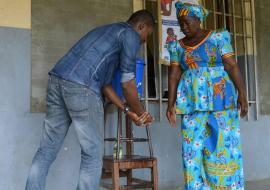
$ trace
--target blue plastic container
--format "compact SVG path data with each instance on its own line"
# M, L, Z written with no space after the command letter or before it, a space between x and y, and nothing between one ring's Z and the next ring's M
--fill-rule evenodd
M136 61L136 81L135 79L137 88L139 98L143 97L142 96L143 90L143 83L144 69L145 63L143 59L139 58L137 58ZM117 94L122 100L124 99L122 91L122 88L120 80L121 79L121 75L119 70L116 71L112 84L113 88Z

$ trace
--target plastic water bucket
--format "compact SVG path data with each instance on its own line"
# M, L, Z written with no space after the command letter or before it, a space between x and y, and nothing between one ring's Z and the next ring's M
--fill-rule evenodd
M145 63L143 59L139 58L137 58L136 61L136 73L135 78L138 94L139 98L143 97L142 96L143 90L143 83L144 69ZM122 91L122 88L120 80L121 79L121 75L119 70L117 70L114 76L112 83L113 88L117 94L121 99L124 99Z
M144 69L145 63L143 59L138 59L140 58L136 59L136 83L138 94L138 95L141 99L142 96L143 90L143 83Z

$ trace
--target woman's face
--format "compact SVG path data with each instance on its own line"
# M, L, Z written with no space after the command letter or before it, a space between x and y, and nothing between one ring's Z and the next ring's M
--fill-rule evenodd
M178 21L182 31L185 35L185 36L189 38L194 37L196 33L197 33L200 28L200 21L199 19L195 17L186 16L182 16L178 18Z

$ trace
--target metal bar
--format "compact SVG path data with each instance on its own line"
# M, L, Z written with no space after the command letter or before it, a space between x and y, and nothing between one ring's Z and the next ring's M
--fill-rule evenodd
M252 16L251 15L252 21L252 26L253 44L253 53L254 69L255 87L255 92L256 108L255 113L256 111L255 119L258 120L259 116L259 108L258 91L258 87L257 70L257 44L256 39L257 41L255 26L256 22L255 17L255 5L254 0L251 0L250 4L251 8L251 12Z
M153 153L152 142L150 131L150 128L147 124L146 129L147 136L149 148L150 157L153 157Z
M158 60L158 56L156 55L159 55L158 50L158 48L157 48L159 44L158 43L158 39L159 39L157 35L158 33L157 31L156 33L156 28L153 31L153 36L152 40L153 46L153 57L154 65L153 63L154 67L154 72L156 75L156 67ZM155 13L155 18L157 18L157 2L155 1L156 2L152 2L152 12ZM156 93L158 89L157 86L157 82L156 78L158 77L155 77L155 91ZM155 27L159 27L158 26L157 22L158 24L158 22L159 21L155 20L155 25L156 23ZM157 97L157 92L156 95Z
M148 112L148 106L149 108L148 101L148 76L147 72L148 74L147 61L147 42L145 42L144 45L144 56L145 66L146 64L145 68L144 77L145 75L144 85L145 83L144 88L145 86L144 90L145 94L144 92L145 96L145 108ZM143 8L146 9L146 0L143 0Z
M236 33L236 37L237 36L248 38L253 38L251 35L245 34Z
M223 6L223 21L224 23L223 24L225 29L227 29L226 16L225 4L225 0L222 0Z
M159 64L159 120L161 123L162 119L162 66L163 65Z
M232 8L233 22L233 35L234 41L235 53L236 57L235 55L236 61L238 60L237 54L238 55L237 49L237 45L236 32L235 16L235 2L236 1L232 0Z
M156 72L156 65L158 65L158 77L160 77L156 80L157 77L155 77L155 82L156 94L156 99L159 100L159 121L163 120L162 119L162 102L158 96L157 98L158 91L159 89L159 94L162 89L161 89L160 85L157 87L157 81L158 81L159 85L161 81L160 79L161 75L161 73L159 69L161 65L158 63L159 55L159 48L157 48L160 44L159 39L162 39L160 38L161 30L161 25L159 26L158 24L158 31L157 33L155 29L153 32L153 53L154 67ZM156 7L152 6L152 12L153 12L157 15L155 15L158 20L157 23L161 24L161 15L159 14L160 12L160 0L159 0L155 3L156 5Z
M127 138L120 138L120 141L123 142L129 142L127 143L132 142L146 142L149 140L146 138L135 138L129 137ZM117 138L105 138L105 141L115 142L114 141L116 142L117 140Z
M104 118L103 133L103 138L105 141L106 137L106 126L107 112L107 106L109 105L104 105ZM103 150L103 154L106 155L106 146L104 143Z
M232 16L232 14L228 13L223 14L225 13L218 11L207 10L210 12L208 13L214 13L218 15ZM236 15L233 17L241 19L242 18L244 17L237 15ZM244 19L247 20L251 21L253 19L247 18Z
M120 143L121 139L120 141L122 134L121 135L122 127L122 114L120 109L118 107L118 112L117 127L117 146L116 155L116 159L119 159L120 149L120 145L121 141Z
M129 120L129 118L126 114L125 119L125 123L126 127L125 125L126 131L126 138L122 138L121 137L121 142L125 141L123 140L126 139L130 139L130 141L127 141L126 146L126 155L132 155L133 151L133 140L132 131L131 127L132 129L132 123L130 118Z
M159 97L155 97L157 98L148 98L148 101L159 101L160 100ZM161 98L162 102L167 102L169 100L166 98L162 98L162 100ZM144 100L143 97L142 100Z
M247 47L246 38L244 37L244 54L245 70L245 75L246 81L245 79L246 87L246 95L249 102L249 88L248 83L249 85L248 69L247 54ZM243 15L242 20L242 24L244 36L246 34L246 24L244 19L243 18L245 15L245 9L243 0L241 0L241 5L242 17ZM249 120L249 111L247 115L247 120Z
M145 108L148 112L148 106L149 108L148 101L148 76L147 72L148 73L147 58L147 45L145 42L144 47L144 53L145 69L144 74L145 78L144 83L145 84L144 86L145 98L144 96L145 100L144 98L145 104Z
M155 102L160 100L158 99L160 98L150 98L147 100ZM162 97L162 102L167 102L168 100L169 99L163 98ZM252 100L248 102L252 103L254 102L256 102Z
M159 98L158 96L159 100L159 121L162 121L162 75L161 77L162 73L162 67L160 66L162 66L159 62L158 67L158 71L159 81L158 79L159 85ZM158 9L157 8L158 12L157 14L158 18L158 22L160 25L158 29L158 36L160 41L161 38L162 30L161 23L162 25L162 20L160 12L161 12L161 1L159 0L157 1L158 5L157 3ZM159 53L161 54L162 51L161 42L159 41Z
M213 5L213 9L214 23L214 30L218 29L217 28L217 24L216 19L217 21L216 16L216 2L215 4L216 0L212 0Z
M222 12L216 11L208 10L210 14L211 13L218 15L222 15L223 17L224 13ZM241 19L245 18L244 19L248 21L252 21L252 19L250 18L246 18L238 15L234 15L235 18ZM225 12L225 16L233 16L232 14L226 13Z
M203 28L206 29L206 20L204 20L203 23ZM202 0L202 3L203 7L206 7L205 4L206 6L205 1L206 0Z

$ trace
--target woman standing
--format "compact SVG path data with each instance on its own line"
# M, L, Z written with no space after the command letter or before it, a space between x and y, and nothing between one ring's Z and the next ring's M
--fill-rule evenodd
M183 39L170 43L169 47L170 55L169 92L167 114L167 118L172 126L176 127L176 113L181 114L182 149L184 169L185 187L186 190L193 190L197 189L202 190L244 190L244 182L240 134L238 109L241 110L240 116L243 117L247 114L248 106L244 84L237 64L236 63L232 47L230 43L230 34L225 30L215 31L205 30L200 27L200 23L204 20L207 15L207 10L200 6L178 2L175 4L177 11L177 17L181 28L185 36Z

